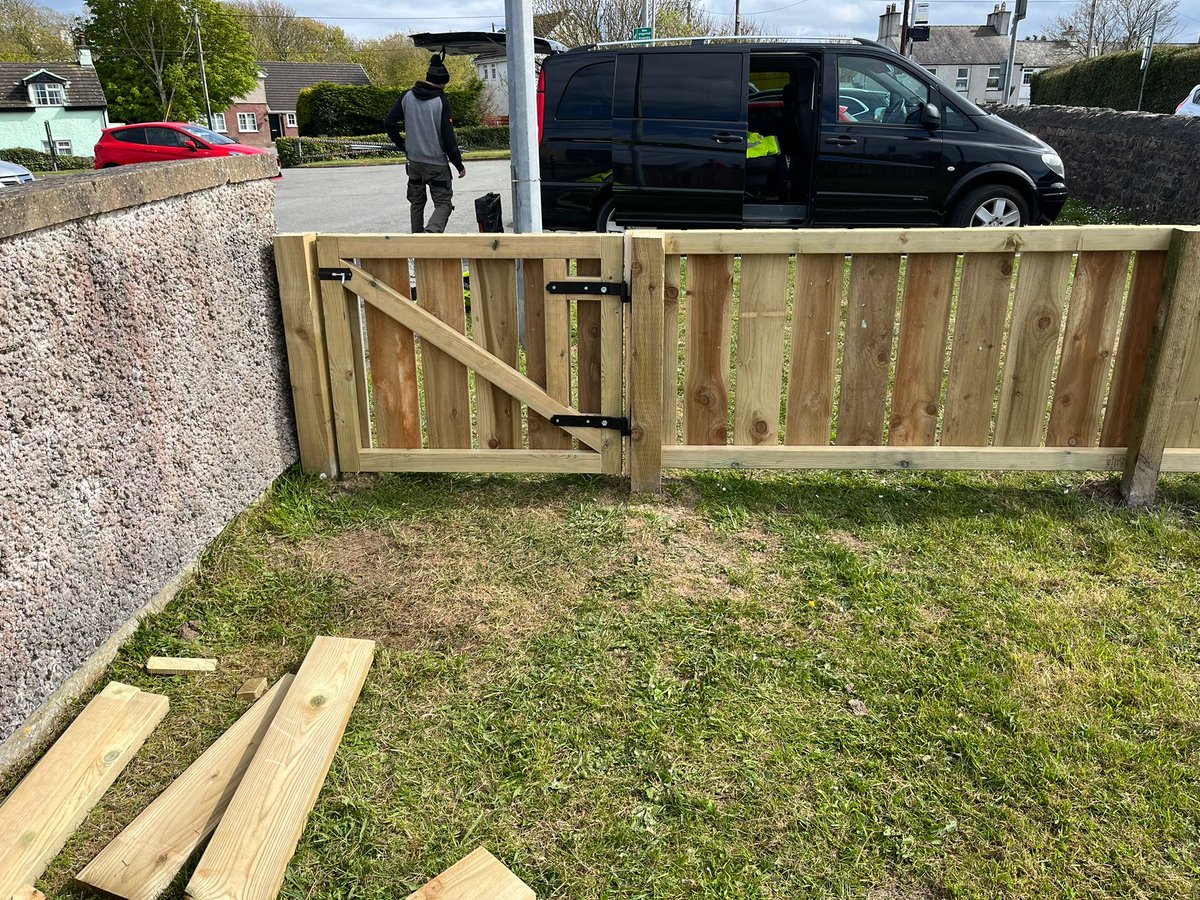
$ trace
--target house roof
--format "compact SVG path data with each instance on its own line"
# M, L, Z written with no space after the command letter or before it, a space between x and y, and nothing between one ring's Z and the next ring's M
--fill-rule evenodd
M65 93L65 106L71 108L107 108L107 102L100 82L93 67L61 62L26 62L22 63L0 62L0 109L30 109L32 105L29 99L27 78L43 71L65 80L69 83Z
M913 43L913 58L924 66L951 65L996 65L1008 60L1010 36L999 34L991 25L945 25L930 27L930 40ZM1016 60L1019 65L1026 67L1046 68L1063 64L1071 61L1071 46L1065 41L1019 41L1017 43Z
M273 112L295 111L298 97L303 89L322 82L330 82L338 84L370 84L370 78L360 64L277 62L259 62L259 68L266 73L265 88L268 108Z

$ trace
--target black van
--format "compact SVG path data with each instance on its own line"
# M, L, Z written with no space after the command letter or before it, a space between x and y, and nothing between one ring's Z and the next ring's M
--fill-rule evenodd
M1052 148L1032 135L974 106L930 73L881 44L864 39L732 38L711 37L602 45L549 53L539 79L539 133L543 223L547 229L582 230L642 227L953 226L1012 226L1054 221L1068 198L1062 162ZM452 35L423 35L427 46L453 44Z

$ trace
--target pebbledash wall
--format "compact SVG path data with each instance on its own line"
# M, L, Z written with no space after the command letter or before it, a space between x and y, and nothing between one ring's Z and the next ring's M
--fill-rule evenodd
M239 513L255 501L297 456L272 252L275 157L259 156L121 168L0 191L0 440L0 698L0 771L20 757L51 727L61 708L87 688L146 610L159 609L209 542Z
M992 107L999 116L1046 141L1063 156L1070 195L1096 206L1117 206L1130 211L1139 221L1166 224L1200 224L1200 193L1194 185L1200 138L1200 119L1156 114L1057 106Z

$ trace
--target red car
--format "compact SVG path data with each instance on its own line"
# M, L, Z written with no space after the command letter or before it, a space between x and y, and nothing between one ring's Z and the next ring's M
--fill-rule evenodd
M98 169L129 164L186 159L246 155L258 155L270 152L264 149L240 144L227 137L202 126L183 123L157 122L121 126L105 129L94 149L95 155L94 167Z

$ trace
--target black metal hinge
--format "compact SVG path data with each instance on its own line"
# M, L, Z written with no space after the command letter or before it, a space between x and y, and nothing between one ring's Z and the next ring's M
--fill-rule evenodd
M320 280L333 280L340 281L344 284L352 280L352 271L348 268L318 267L318 275Z
M547 291L552 294L595 297L602 296L618 297L624 302L630 302L630 294L627 282L585 281L553 281L546 284Z
M631 434L629 419L625 417L618 417L599 415L555 415L550 418L551 425L562 427L597 428L619 430L622 435L627 436Z

